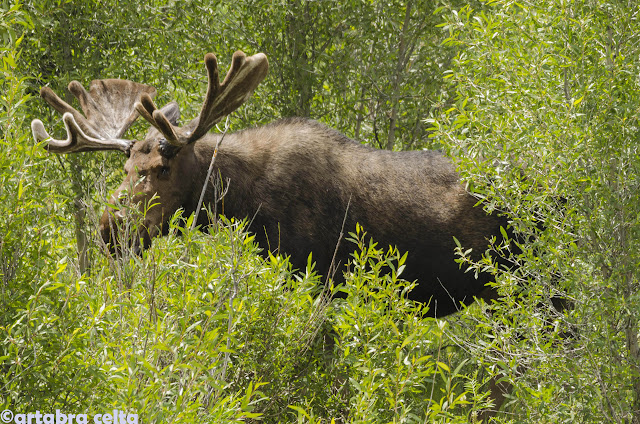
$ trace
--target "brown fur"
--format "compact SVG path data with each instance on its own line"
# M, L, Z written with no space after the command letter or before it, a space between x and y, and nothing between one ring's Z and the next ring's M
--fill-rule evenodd
M250 229L263 249L289 255L294 268L304 269L311 251L320 273L328 273L347 208L345 231L352 231L359 222L372 238L383 246L393 245L408 253L406 269L402 277L419 283L409 296L416 301L431 303L431 311L437 317L455 312L462 303L471 303L474 296L484 296L490 276L463 272L454 260L454 236L477 256L487 248L489 238L500 234L499 227L507 225L504 219L486 214L481 207L474 207L476 199L466 192L451 161L437 151L390 152L378 150L359 144L318 122L301 119L287 119L263 127L226 135L219 152L214 172L229 182L229 190L217 208L228 217L252 218ZM174 157L168 159L160 153L159 134L153 127L145 140L134 144L125 168L127 177L114 196L139 178L135 170L147 176L136 188L139 201L157 193L160 204L150 210L145 223L150 232L144 236L147 246L151 238L166 228L169 217L179 208L184 208L186 214L194 213L218 135L208 134L201 139L178 150ZM348 262L353 245L342 240L335 261L342 266ZM102 218L101 227L105 241L110 242L109 209ZM210 205L214 200L214 190L209 188L204 203ZM200 213L199 222L206 225L205 213ZM341 266L336 274L337 280L342 278ZM168 167L168 174L161 174L162 167Z

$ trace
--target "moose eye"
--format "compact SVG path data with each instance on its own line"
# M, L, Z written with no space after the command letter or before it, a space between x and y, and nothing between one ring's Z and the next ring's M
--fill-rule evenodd
M164 166L160 168L159 172L159 176L164 177L162 176L167 176L169 174L170 168L165 166Z

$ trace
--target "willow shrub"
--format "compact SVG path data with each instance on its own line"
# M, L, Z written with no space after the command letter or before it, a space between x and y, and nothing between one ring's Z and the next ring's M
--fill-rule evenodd
M523 252L511 251L505 246L493 246L519 266L515 269L499 269L489 258L474 264L461 256L461 263L472 270L483 267L496 273L496 287L503 297L490 316L472 308L465 316L462 334L479 334L480 338L457 337L477 358L484 358L492 373L513 383L514 391L504 416L515 422L640 422L640 371L638 282L640 214L638 192L640 162L638 158L639 40L638 4L629 2L489 1L481 12L470 7L444 12L447 43L460 49L445 77L456 90L456 98L433 119L435 137L445 144L458 163L462 174L487 209L508 214ZM572 308L559 313L550 305L556 295L571 302Z
M411 285L397 278L405 258L393 249L385 250L368 241L360 229L352 235L356 245L351 271L344 286L322 290L322 278L309 267L304 273L293 273L285 258L270 256L266 261L257 256L252 236L243 230L243 223L220 221L211 235L189 230L180 216L175 216L169 236L158 240L141 256L124 254L118 258L94 255L91 277L80 275L62 259L16 314L16 319L6 329L5 363L14 364L7 375L12 377L3 394L6 407L19 412L56 410L94 414L117 409L139 414L141 422L242 422L253 419L268 422L317 422L331 419L353 422L466 422L471 410L479 411L483 397L470 378L460 372L466 362L455 362L444 347L446 322L423 317L426 307L405 299ZM340 289L349 296L331 300L331 292Z

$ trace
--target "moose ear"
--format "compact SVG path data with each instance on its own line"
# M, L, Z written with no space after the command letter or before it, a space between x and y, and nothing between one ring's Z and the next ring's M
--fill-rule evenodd
M178 103L174 101L169 103L160 109L161 113L162 112L172 125L177 126L181 115L180 110Z

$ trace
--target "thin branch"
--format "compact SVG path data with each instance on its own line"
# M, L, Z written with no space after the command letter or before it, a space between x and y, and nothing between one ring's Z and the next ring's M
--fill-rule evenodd
M350 195L344 215L342 224L339 236L336 245L333 256L328 269L325 284L325 289L326 289L330 277L334 277L333 276L337 270L337 268L340 264L335 265L335 260L337 255L340 244L344 236L344 229L346 222L351 202L352 196Z
M197 207L195 216L191 226L191 230L195 229L197 218L201 210L208 183L211 176L216 157L217 157L219 147L222 143L227 132L229 128L229 116L227 116L225 124L225 128L221 136L216 143L214 150L203 186L201 192Z

